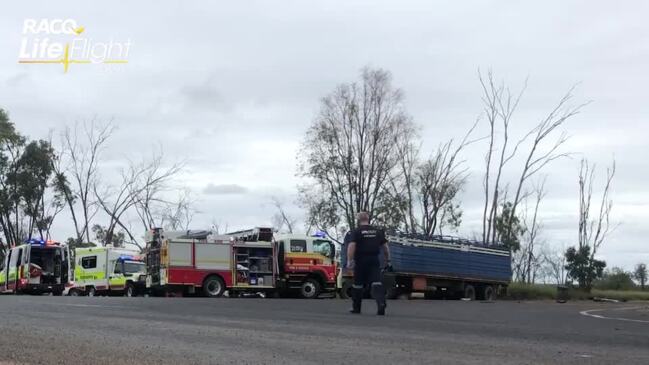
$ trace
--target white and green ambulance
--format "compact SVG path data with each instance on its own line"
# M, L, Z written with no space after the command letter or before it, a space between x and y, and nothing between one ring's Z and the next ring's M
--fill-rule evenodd
M70 273L70 257L68 247L57 242L49 240L29 239L23 244L11 247L6 253L4 262L0 262L0 293L31 294L39 295L45 293L51 293L57 296L61 295L68 284Z
M69 291L69 295L75 296L82 295L92 296L99 295L113 295L136 296L145 292L146 268L142 258L138 252L120 248L104 247L76 248L75 251L74 287Z

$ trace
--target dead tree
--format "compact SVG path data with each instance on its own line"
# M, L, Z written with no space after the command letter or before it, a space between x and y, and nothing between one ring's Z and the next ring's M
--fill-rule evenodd
M542 251L541 255L542 257L542 264L545 269L546 275L551 277L556 284L561 285L566 283L567 276L566 263L567 265L566 257L564 253L566 249L554 250L550 250L546 245L546 249Z
M94 118L82 123L77 123L72 127L67 126L61 136L62 144L62 158L65 162L56 169L57 178L62 182L64 177L69 186L61 189L72 218L78 242L91 242L90 234L91 228L91 223L99 208L97 200L93 190L99 178L99 172L98 167L101 160L101 155L109 139L116 129L111 120L103 123ZM80 213L75 207L80 204Z
M194 201L191 196L191 190L182 188L176 200L170 202L164 206L162 211L160 225L170 230L189 230L193 218L197 211L194 207Z
M542 259L539 249L540 241L540 234L543 228L539 215L539 208L543 199L547 194L545 190L545 178L535 187L533 195L534 199L532 208L528 209L526 200L524 203L524 208L522 216L522 225L524 230L522 243L520 251L513 255L514 274L518 281L526 283L534 283L536 274L542 263Z
M478 123L477 120L457 145L453 139L439 146L433 157L421 165L418 171L417 176L421 209L421 221L422 233L429 235L435 234L443 225L442 217L449 212L448 208L452 203L458 193L462 189L467 177L466 169L462 168L463 161L459 159L459 154L469 145L478 140L471 140L470 138Z
M169 210L178 205L188 205L189 200L173 202L175 201L168 200L167 196L171 187L168 183L184 168L184 162L175 163L169 166L164 166L164 153L162 151L153 154L150 160L144 160L137 164L131 163L131 170L137 173L136 181L132 188L131 194L134 200L134 207L144 230L163 226L163 222L166 217Z
M514 144L510 143L510 127L526 86L518 94L513 94L501 83L497 85L490 71L485 79L481 74L480 80L483 91L484 113L489 124L489 148L486 155L486 170L483 183L485 200L483 210L483 238L485 242L495 243L499 235L496 231L496 218L498 214L498 208L506 202L501 198L506 192L508 184L502 187L503 170L508 163L517 156L521 149L526 148L524 163L517 181L513 184L514 188L513 201L509 202L508 217L504 217L505 223L512 222L516 216L518 206L526 196L525 186L527 181L551 162L568 154L560 151L560 147L566 142L567 137L565 133L558 133L564 123L579 112L586 103L573 106L569 104L573 97L572 92L574 87L567 92L547 115ZM501 235L507 238L514 233L511 226ZM500 132L503 136L500 141L496 137ZM552 143L547 140L558 134Z
M610 196L612 183L616 170L616 164L614 160L612 164L606 171L606 178L600 201L599 206L595 212L596 216L593 219L590 214L593 213L591 206L592 202L595 172L595 166L589 164L586 159L582 159L580 166L579 177L579 235L578 240L579 248L590 246L590 259L593 260L595 255L602 244L615 227L611 223L610 216L613 206L613 202Z
M271 202L276 209L276 213L271 217L271 221L273 226L277 232L282 231L285 227L287 233L293 233L295 224L296 224L297 220L288 214L284 208L284 205L276 196L271 197Z
M145 230L155 227L157 217L155 209L157 203L168 203L161 197L169 182L182 168L182 162L164 167L162 155L154 155L150 161L144 160L138 163L131 162L128 169L122 170L121 175L121 183L117 185L109 185L104 187L102 192L99 184L94 184L94 191L100 206L109 218L109 223L106 229L104 245L112 242L112 237L118 227L124 231L132 242L137 245L136 240L128 223L124 218L126 213L132 209L136 212Z

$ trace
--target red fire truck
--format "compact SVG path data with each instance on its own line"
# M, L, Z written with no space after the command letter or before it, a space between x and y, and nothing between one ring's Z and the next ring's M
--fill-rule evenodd
M300 297L307 299L317 298L322 293L336 293L336 278L337 272L335 258L335 245L323 235L317 233L312 236L292 234L282 234L275 237L278 247L278 262L283 263L280 267L280 275L279 279L284 293L291 292L297 292Z
M273 240L273 228L256 228L222 235L216 235L209 231L177 231L165 232L160 229L153 229L147 233L147 287L155 294L178 295L200 293L209 297L219 297L228 289L231 298L245 292L264 292L270 294L279 294L297 290L304 298L316 298L322 291L335 291L335 249L332 243L321 238L302 236L281 236L279 240Z
M231 295L239 291L274 291L277 271L271 228L257 228L236 234L216 235L209 231L167 231L157 228L147 232L146 264L147 268L146 286L155 294L171 294L178 295L200 293L209 297L219 297L228 289Z

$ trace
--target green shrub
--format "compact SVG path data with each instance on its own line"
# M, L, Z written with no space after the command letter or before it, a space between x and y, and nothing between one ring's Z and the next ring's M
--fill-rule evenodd
M596 280L593 284L593 288L604 290L631 290L636 289L636 286L632 279L632 274L623 270L619 268L615 268L606 271L601 279Z

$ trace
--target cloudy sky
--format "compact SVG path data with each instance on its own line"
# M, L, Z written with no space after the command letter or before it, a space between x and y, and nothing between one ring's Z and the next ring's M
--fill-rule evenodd
M392 72L394 84L405 92L407 109L420 126L424 150L431 150L441 141L462 135L481 111L478 69L490 69L515 90L529 77L528 87L515 122L518 134L533 125L576 83L575 102L593 101L564 127L571 138L564 150L577 153L574 158L558 161L547 169L549 194L542 208L546 240L556 248L575 244L577 223L577 166L582 155L598 165L599 177L614 158L619 169L614 185L614 218L620 225L600 252L610 265L630 268L639 261L649 262L649 197L648 128L649 60L649 6L646 2L544 1L536 4L508 1L419 2L335 1L307 2L291 1L230 2L144 1L78 2L22 2L6 3L0 16L0 107L6 109L21 132L37 139L88 118L113 119L118 127L102 160L102 178L110 180L128 159L146 155L161 145L168 160L187 160L187 167L176 183L191 189L200 212L195 219L196 227L207 226L214 220L233 228L267 224L273 212L269 197L275 196L284 201L293 216L303 216L296 204L296 157L299 145L318 108L319 99L340 83L355 80L363 66L382 67ZM72 64L66 74L60 64L18 64L25 19L73 19L85 28L84 35L96 41L132 41L127 64L111 66ZM470 235L478 231L483 146L473 146L464 155L472 176L461 198L466 212L461 234ZM55 226L57 236L66 237L73 231L63 218ZM508 178L518 173L513 165Z

